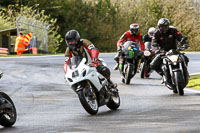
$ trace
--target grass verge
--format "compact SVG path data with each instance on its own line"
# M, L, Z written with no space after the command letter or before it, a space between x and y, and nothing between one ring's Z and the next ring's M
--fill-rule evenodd
M187 86L188 87L200 90L200 73L199 75L195 75L191 76L189 82Z

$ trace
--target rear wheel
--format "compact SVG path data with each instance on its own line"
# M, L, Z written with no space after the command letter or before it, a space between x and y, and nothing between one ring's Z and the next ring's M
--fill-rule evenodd
M107 107L111 109L112 110L116 110L120 105L120 100L119 93L117 92L113 92L113 93L110 98L110 100L107 104Z
M183 76L181 72L182 71L178 71L174 73L175 75L175 81L177 90L179 95L184 95L184 89L183 91L184 87L184 81Z
M1 102L0 109L0 125L4 126L5 127L10 127L16 122L17 116L16 109L13 102L10 97L6 94L2 92L0 92L0 97L2 104Z
M79 91L78 93L79 99L81 103L84 108L89 114L94 115L98 112L98 103L96 98L96 94L93 92L92 88L88 88L90 87L86 88L85 88Z

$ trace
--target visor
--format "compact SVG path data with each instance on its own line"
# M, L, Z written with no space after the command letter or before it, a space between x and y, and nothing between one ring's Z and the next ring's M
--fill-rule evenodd
M159 26L159 30L164 33L168 30L168 26Z
M74 40L69 40L67 41L68 45L75 45L77 42Z
M149 32L149 36L152 37L153 37L154 32L153 34L153 32Z
M130 29L131 34L135 34L135 36L138 32L138 29Z

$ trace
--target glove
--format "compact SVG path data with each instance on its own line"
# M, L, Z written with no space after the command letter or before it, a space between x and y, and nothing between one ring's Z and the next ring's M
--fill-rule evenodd
M118 53L119 52L122 50L122 46L119 46L117 49Z
M183 44L183 48L186 49L188 49L188 45L187 44Z
M90 65L90 66L94 66L95 67L99 66L99 60L96 58L94 58Z
M65 60L66 63L69 59L69 57L66 57Z

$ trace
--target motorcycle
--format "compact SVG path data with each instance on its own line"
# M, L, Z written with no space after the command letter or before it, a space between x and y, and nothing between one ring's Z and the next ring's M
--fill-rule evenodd
M139 49L139 44L136 42L130 41L126 41L128 42L125 42L120 52L119 61L119 69L120 73L122 76L122 82L126 84L130 84L131 77L132 79L136 73L138 69L139 64L142 54L142 53Z
M162 69L164 73L163 78L163 79L165 83L165 87L166 85L169 89L173 90L174 93L178 93L180 95L184 95L184 89L188 83L189 78L189 74L187 68L187 63L184 56L184 53L179 52L185 48L181 47L177 49L172 49L165 53L165 54L162 58L163 60ZM166 80L169 79L169 81ZM165 82L166 81L168 82Z
M5 127L11 127L16 121L17 115L15 106L13 102L9 96L5 93L4 92L0 92L0 125L1 125ZM0 72L0 79L3 75L4 74Z
M141 62L140 69L140 77L142 78L146 78L144 77L148 78L149 77L151 73L150 64L153 59L155 55L153 51L152 53L151 46L151 42L145 42L145 50L143 54L143 61Z
M106 78L102 75L98 73L96 67L90 66L88 61L84 58L79 56L74 56L69 60L71 61L66 67L66 63L64 67L65 68L67 68L67 73L66 71L65 78L67 82L68 82L70 86L75 92L78 96L81 103L83 107L89 114L94 115L98 112L99 107L105 105L112 110L116 110L120 105L120 99L119 94L117 90L110 87L108 82ZM100 61L103 65L107 66L106 65L102 59Z

